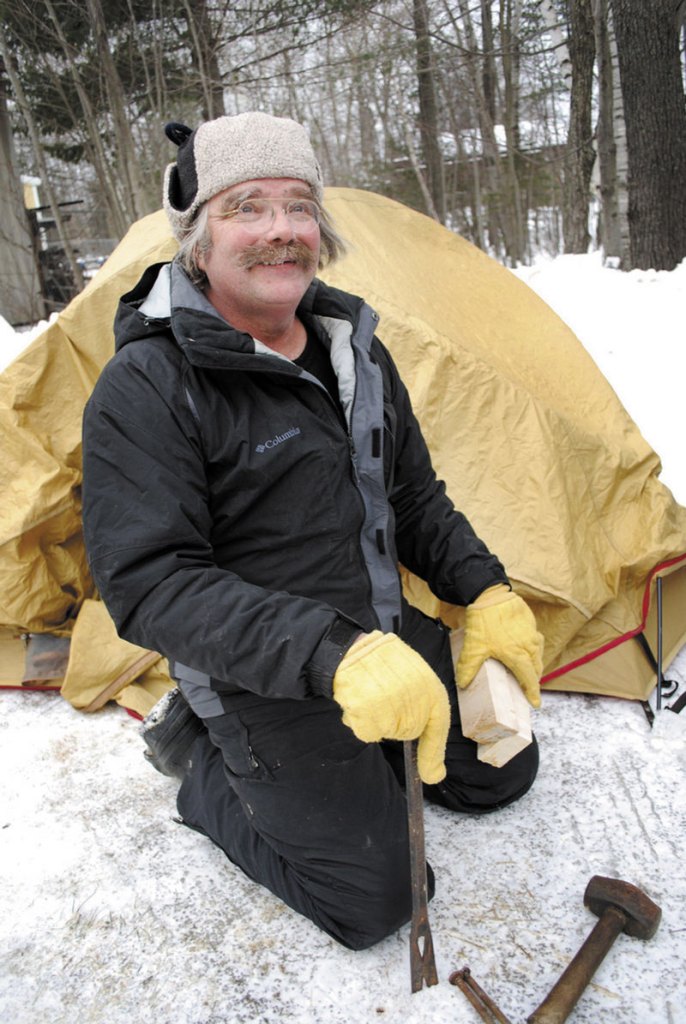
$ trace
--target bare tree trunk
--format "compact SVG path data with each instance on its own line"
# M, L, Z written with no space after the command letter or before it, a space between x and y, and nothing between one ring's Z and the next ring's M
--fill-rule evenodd
M629 162L625 115L620 76L619 63L611 0L607 0L607 23L612 73L612 123L616 152L616 182L618 221L620 236L621 266L629 267L630 253L629 198L628 188L629 172Z
M410 130L408 129L406 136L406 143L411 164L418 182L429 215L434 219L440 223L441 221L435 206L432 194L416 153Z
M11 84L15 100L28 129L36 162L60 242L70 267L76 289L80 290L83 286L83 277L72 246L67 234L59 203L50 178L44 151L33 114L25 95L22 83L12 61L3 31L0 27L0 50L7 74Z
M192 61L198 72L203 99L202 110L203 120L210 120L225 114L223 79L219 67L217 41L208 9L206 0L184 0L186 19L193 45L192 50Z
M416 45L416 64L419 102L419 121L421 142L425 165L424 175L427 188L432 200L433 214L444 224L446 217L444 171L443 159L438 140L439 134L437 100L434 76L432 50L429 35L429 18L426 0L413 0L413 14Z
M297 73L293 68L292 56L287 50L283 55L283 63L286 73L286 89L288 97L288 109L292 118L299 122L303 121L305 117L305 112L302 106L302 98L297 87L298 83L298 77Z
M170 110L170 105L163 67L164 51L164 41L163 31L155 33L152 51L154 56L151 62L144 60L140 62L146 81L146 92L153 98L151 105L155 111ZM160 9L156 0L150 0L150 17L156 21L162 21ZM133 9L133 0L126 0L132 26L135 26L135 13Z
M679 30L674 0L654 0L649 5L637 0L612 0L626 126L629 166L629 219L632 267L672 270L686 255L686 111L684 105L684 90L679 51Z
M599 108L597 129L601 208L600 215L600 242L606 257L616 261L619 267L625 266L628 261L628 232L626 182L626 153L622 99L613 58L608 7L608 0L593 0L593 6L598 72L598 86ZM620 141L620 157L618 153L618 137ZM623 175L618 169L623 163Z
M484 102L485 107L492 122L495 122L496 112L497 71L495 63L491 0L481 0L481 17L483 50L482 83Z
M564 251L571 253L586 253L589 244L588 217L592 174L595 157L592 135L592 96L595 41L591 7L592 0L568 0L569 20L565 30L554 3L550 0L537 0L537 4L553 43L556 59L570 94L570 113L564 167L564 183L562 200Z
M487 244L484 238L484 247L500 253L503 247L509 252L510 242L508 235L509 225L502 213L505 189L503 168L495 132L495 124L490 112L488 102L483 90L483 77L479 60L480 49L467 0L459 0L461 23L457 22L450 4L445 0L444 9L451 20L459 46L467 56L466 67L471 80L472 92L476 106L480 136L481 152L475 147L474 159L482 161L483 176L476 167L475 173L478 177L478 192L483 198L485 213ZM484 215L480 212L479 222L483 239Z
M0 68L0 226L0 313L12 325L29 324L46 316L46 310L40 287L40 280L19 178L15 164L13 143L7 108L4 77Z
M587 253L590 241L588 222L591 176L595 159L592 124L592 97L595 54L594 22L590 0L570 0L568 44L571 67L571 82L570 115L565 166L563 223L565 253Z
M553 0L535 0L552 41L556 59L566 83L571 91L572 82L572 71L567 38L563 30L563 25ZM571 4L575 0L570 0Z
M357 76L355 84L355 95L358 112L359 143L362 165L374 171L380 163L378 148L378 139L373 110L370 106L365 84L362 79L361 71Z
M117 164L120 170L125 196L125 201L130 220L136 220L148 212L140 165L128 117L123 86L110 50L104 14L100 0L87 0L90 26L94 36L98 55L102 69L116 138Z
M105 151L92 105L80 77L76 63L77 54L67 40L63 31L57 14L51 0L43 0L55 32L55 36L61 47L68 64L75 89L83 114L87 135L99 181L106 192L108 206L112 223L112 230L116 237L123 237L134 218L123 208L111 161Z
M521 0L501 0L500 20L504 89L503 117L507 147L506 164L506 195L503 213L509 224L507 232L507 254L512 265L516 265L523 260L525 245L525 227L518 173L518 159L520 152L519 107L519 31L521 12Z
M458 122L452 109L448 108L452 126L452 131L457 159L457 166L464 165L469 166L469 180L465 183L468 193L463 202L461 213L464 218L467 237L481 249L486 251L486 242L484 220L483 216L484 210L481 181L481 159L478 146L474 137L470 141L468 153L465 149ZM455 201L450 208L455 209L457 202Z

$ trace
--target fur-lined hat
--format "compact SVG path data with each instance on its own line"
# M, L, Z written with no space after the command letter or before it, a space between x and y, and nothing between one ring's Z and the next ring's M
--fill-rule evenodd
M315 157L306 129L295 121L259 112L248 112L233 116L224 116L202 124L195 131L179 123L166 124L165 129L166 136L179 147L177 161L168 165L165 173L163 203L175 237L181 241L192 223L201 205L218 193L240 182L263 178L291 178L303 180L309 184L317 202L322 203L323 189L321 170Z

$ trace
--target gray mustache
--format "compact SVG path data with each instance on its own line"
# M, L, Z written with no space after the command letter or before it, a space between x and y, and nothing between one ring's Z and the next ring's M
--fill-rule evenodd
M312 250L303 243L297 240L283 245L273 245L265 244L248 246L244 249L239 260L239 264L242 269L248 269L253 266L264 263L294 262L298 266L306 270L314 269L316 265L316 258Z

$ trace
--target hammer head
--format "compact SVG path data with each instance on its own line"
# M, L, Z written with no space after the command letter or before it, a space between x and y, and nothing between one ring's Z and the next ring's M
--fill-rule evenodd
M646 939L652 938L658 928L661 918L661 909L648 896L635 886L625 881L593 875L587 886L584 896L584 904L599 918L608 907L612 907L620 911L625 918L624 932L631 936Z

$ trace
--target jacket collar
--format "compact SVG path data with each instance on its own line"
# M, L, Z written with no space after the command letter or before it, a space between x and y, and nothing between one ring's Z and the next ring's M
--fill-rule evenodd
M298 374L300 370L293 364L259 344L248 334L232 327L211 304L202 291L193 284L176 260L169 264L157 264L148 268L135 288L122 297L115 322L115 335L118 349L135 340L170 329L177 343L191 364L208 368L277 369ZM299 304L298 312L305 320L312 316L325 321L345 320L353 329L365 304L362 299L331 287L315 277Z

